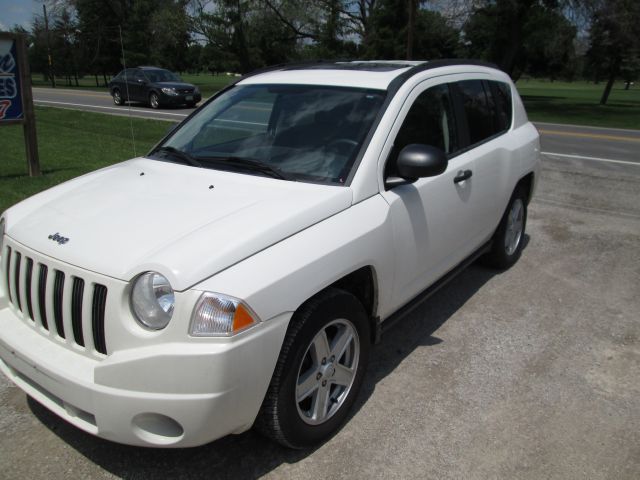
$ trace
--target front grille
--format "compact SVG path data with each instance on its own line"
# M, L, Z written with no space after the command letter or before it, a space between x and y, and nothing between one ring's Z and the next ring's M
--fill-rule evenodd
M3 256L6 292L9 300L17 310L23 313L23 318L29 323L41 326L45 333L56 335L70 344L74 344L102 354L107 354L105 334L105 313L108 290L106 286L66 273L62 270L46 264L45 262L22 253L11 247L6 247Z
M182 89L177 89L178 93L185 94L189 94L193 93L194 90L191 88L186 88Z

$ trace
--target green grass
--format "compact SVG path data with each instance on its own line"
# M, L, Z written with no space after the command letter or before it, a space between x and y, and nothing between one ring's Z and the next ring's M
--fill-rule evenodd
M605 84L601 83L597 85L585 82L554 82L539 80L518 80L517 86L531 121L537 121L618 128L640 129L640 86L637 84L628 90L624 90L624 83L616 82L606 105L602 106L599 103Z
M0 166L0 212L21 200L48 188L70 179L105 166L134 157L129 119L124 117L44 107L36 107L36 116L40 163L43 174L41 177L30 178L27 173L27 163L24 150L23 130L21 125L2 127L2 162ZM166 122L140 119L132 119L136 143L136 151L138 155L143 154L163 136L170 124Z
M205 98L210 96L221 89L235 79L236 77L224 75L218 75L214 76L207 73L199 74L186 74L180 75L184 81L198 86ZM95 77L91 76L86 76L79 79L79 87L74 86L76 81L72 80L72 85L68 85L66 78L56 77L56 86L59 88L70 88L74 89L99 91L103 92L108 89L103 86L104 80L100 75L98 79L100 86L96 86ZM32 74L32 85L36 87L51 87L50 82L44 80L42 74ZM110 80L109 76L106 80Z

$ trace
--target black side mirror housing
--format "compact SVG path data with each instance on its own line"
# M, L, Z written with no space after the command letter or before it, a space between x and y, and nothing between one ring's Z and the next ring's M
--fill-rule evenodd
M445 152L435 147L422 144L411 144L404 147L400 152L398 156L397 165L399 175L406 179L414 179L439 175L446 170L448 162Z
M419 178L437 176L444 172L448 166L448 161L446 153L437 147L421 144L409 144L400 151L397 161L397 170L400 178L394 177L390 177L385 182L387 189L400 185L410 183L415 181Z

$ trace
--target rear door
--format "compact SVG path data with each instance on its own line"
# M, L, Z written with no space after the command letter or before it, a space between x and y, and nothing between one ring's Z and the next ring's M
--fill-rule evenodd
M133 78L130 82L129 86L132 99L137 101L144 102L148 101L147 95L147 91L148 81L142 69L135 69L135 72Z
M455 99L464 115L461 116L460 126L465 131L466 143L463 147L474 157L473 177L475 202L472 206L472 216L468 225L468 235L478 243L488 240L496 229L510 196L513 183L512 174L516 170L518 141L509 141L508 133L512 122L510 85L490 79L475 78L462 80L451 84Z
M137 69L133 68L129 68L124 70L119 79L120 81L121 94L124 99L133 101L136 98L134 93L133 84L135 73Z

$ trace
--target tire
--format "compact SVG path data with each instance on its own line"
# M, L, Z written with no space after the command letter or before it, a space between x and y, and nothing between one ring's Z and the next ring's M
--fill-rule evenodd
M370 345L369 321L362 305L355 297L346 291L331 288L322 292L305 303L293 316L286 335L273 376L255 425L259 432L285 446L292 448L304 448L319 444L334 434L344 422L361 386L368 361Z
M527 215L527 195L523 188L518 186L512 195L506 210L493 237L492 249L485 258L487 265L497 269L504 270L509 268L517 262L521 255L524 243Z
M113 101L115 105L119 106L123 105L124 102L121 94L119 89L114 89L112 93Z
M158 94L154 92L151 92L149 96L149 103L151 107L151 108L156 109L160 108L160 102Z

